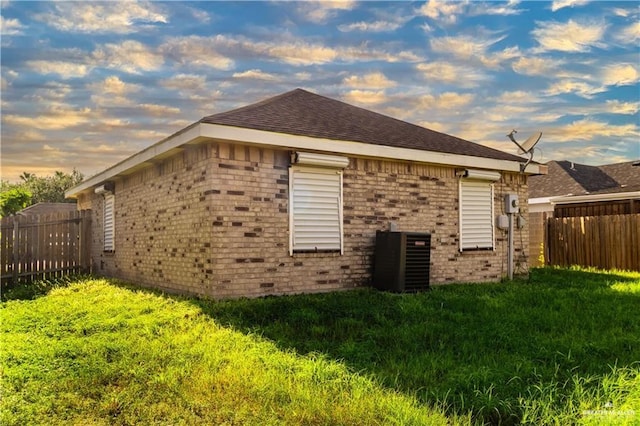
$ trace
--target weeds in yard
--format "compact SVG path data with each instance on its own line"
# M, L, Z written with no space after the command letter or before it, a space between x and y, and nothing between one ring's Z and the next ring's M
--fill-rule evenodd
M342 360L354 370L367 372L388 387L414 395L422 402L446 407L449 414L470 415L478 423L512 424L522 421L526 424L560 424L586 422L581 413L601 406L607 394L607 383L622 381L626 394L620 394L615 405L627 407L640 417L639 393L640 357L640 273L631 273L542 268L533 271L528 281L499 284L443 286L418 295L400 295L361 290L353 292L225 302L197 302L203 310L222 323L272 339L282 348L293 348L299 353L320 352Z
M1 425L74 424L111 425L140 424L267 424L357 424L383 425L390 424L439 425L449 421L442 413L419 404L414 398L381 387L366 375L355 374L343 365L319 353L301 356L254 335L241 333L219 326L190 302L117 286L94 278L49 291L48 295L33 300L3 302L0 306L2 337L0 355L2 404L0 408Z
M29 300L46 294L53 289L66 286L77 281L88 278L87 276L79 275L66 275L61 277L41 280L36 280L3 286L0 292L0 298L2 301L13 300Z
M581 375L574 374L563 382L552 381L530 387L520 399L520 403L524 407L522 420L523 424L539 424L541 419L545 419L545 424L564 425L578 423L586 425L637 425L640 418L640 382L639 367L637 363L629 368L623 368L611 367L609 373L598 376Z

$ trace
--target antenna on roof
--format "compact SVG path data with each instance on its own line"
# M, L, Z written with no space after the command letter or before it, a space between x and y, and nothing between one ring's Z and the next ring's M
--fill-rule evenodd
M526 163L520 165L520 172L523 173L528 165L532 162L533 158L534 150L535 145L538 143L542 135L542 132L537 132L530 136L525 142L521 144L514 139L514 134L518 132L514 129L506 136L519 148L518 153L519 155L528 154L529 158Z

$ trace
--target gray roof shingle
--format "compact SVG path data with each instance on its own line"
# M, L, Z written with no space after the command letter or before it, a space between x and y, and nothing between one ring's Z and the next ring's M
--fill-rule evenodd
M520 157L390 117L300 89L296 89L291 91L241 108L204 117L199 122L296 135L335 140L350 141L396 147L522 162Z
M534 175L529 178L529 197L533 198L572 195L582 195L598 193L609 193L635 191L640 187L640 166L633 166L637 161L599 166L591 166L565 161L551 161L547 163L548 171L547 175Z
M599 167L602 171L606 173L614 179L621 185L630 187L633 186L635 187L640 186L640 162L636 160L627 162L604 165Z
M557 163L565 170L567 174L581 186L588 193L614 188L619 186L615 179L612 178L596 166L591 166L573 163L568 161L558 161Z

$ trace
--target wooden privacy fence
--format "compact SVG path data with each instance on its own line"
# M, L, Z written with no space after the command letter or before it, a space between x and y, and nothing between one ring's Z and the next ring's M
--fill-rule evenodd
M60 277L67 274L89 272L90 264L90 210L86 210L40 215L18 215L1 218L0 241L1 280L3 285L23 281Z
M566 266L575 265L596 267L603 269L619 269L640 271L640 214L628 214L624 215L615 215L580 217L547 218L547 236L546 261L547 265Z

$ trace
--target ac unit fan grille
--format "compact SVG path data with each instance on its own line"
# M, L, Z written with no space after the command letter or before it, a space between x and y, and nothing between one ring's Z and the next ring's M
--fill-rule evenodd
M376 236L376 246L373 284L377 289L398 292L415 292L425 290L429 287L431 235L428 233L396 232L377 231Z
M430 235L406 234L405 271L405 291L411 292L414 291L426 290L429 286L430 258Z

